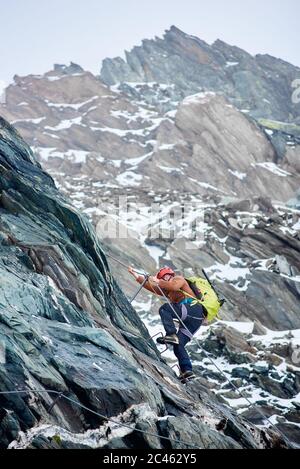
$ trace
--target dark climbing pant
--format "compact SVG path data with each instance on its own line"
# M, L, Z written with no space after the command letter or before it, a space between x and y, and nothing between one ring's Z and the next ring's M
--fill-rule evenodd
M186 344L191 340L194 335L199 329L205 317L203 307L199 304L194 305L186 304L177 304L173 303L171 308L170 304L167 303L160 307L159 313L167 335L177 334L179 340L179 344L174 346L174 353L178 360L181 372L192 371L192 364L188 353L185 348ZM183 323L179 322L179 328L178 333L173 320L179 317ZM176 315L172 308L173 307L177 314Z

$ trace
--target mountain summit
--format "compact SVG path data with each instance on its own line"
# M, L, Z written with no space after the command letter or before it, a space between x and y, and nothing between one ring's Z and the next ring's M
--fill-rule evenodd
M268 55L259 55L253 56L237 47L229 45L219 40L210 45L198 38L185 33L173 25L165 34L162 39L144 40L141 46L134 47L130 52L126 52L126 61L120 58L103 60L100 77L110 86L122 82L154 82L170 84L174 84L178 93L181 91L185 96L194 94L200 91L213 91L224 94L237 108L247 110L251 116L257 119L261 118L300 123L300 117L299 106L293 103L291 97L293 91L292 82L300 76L300 68Z

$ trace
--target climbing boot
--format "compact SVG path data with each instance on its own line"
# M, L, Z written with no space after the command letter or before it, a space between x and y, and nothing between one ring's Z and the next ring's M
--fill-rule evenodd
M157 343L160 344L173 344L177 345L179 344L179 340L177 335L175 334L171 334L173 335L167 335L163 337L160 337L157 339Z
M185 383L191 380L196 378L196 376L193 371L187 371L180 374L179 379L182 383Z

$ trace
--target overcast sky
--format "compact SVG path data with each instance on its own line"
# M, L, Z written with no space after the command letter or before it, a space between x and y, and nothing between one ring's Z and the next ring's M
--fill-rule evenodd
M10 82L14 74L22 75L43 73L51 69L54 63L68 63L72 61L95 73L99 73L102 59L106 57L123 56L124 49L130 50L134 45L139 45L142 39L161 35L173 24L188 33L197 36L211 44L217 37L232 45L236 45L252 53L267 53L284 59L300 66L299 30L300 10L299 0L133 0L0 0L0 56L1 60L0 81Z

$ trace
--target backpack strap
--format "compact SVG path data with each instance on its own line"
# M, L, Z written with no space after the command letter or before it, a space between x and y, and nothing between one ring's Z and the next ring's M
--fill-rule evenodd
M210 279L208 275L204 269L202 269L202 271L206 279L215 293L218 299L221 308L223 306L226 301L226 299L224 298L220 298L220 296L213 283Z

